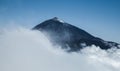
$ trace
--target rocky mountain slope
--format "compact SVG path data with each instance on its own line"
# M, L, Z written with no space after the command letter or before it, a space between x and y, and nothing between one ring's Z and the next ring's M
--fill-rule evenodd
M45 32L49 37L51 41L54 45L60 45L63 49L67 49L65 48L70 49L67 51L79 51L81 49L87 47L85 46L89 46L93 45L98 46L102 49L106 49L105 50L109 49L113 47L119 48L119 44L115 42L110 41L106 41L100 38L96 37L81 29L77 27L67 23L61 20L60 20L56 17L53 18L48 20L47 20L39 24L33 28L33 30L37 30Z

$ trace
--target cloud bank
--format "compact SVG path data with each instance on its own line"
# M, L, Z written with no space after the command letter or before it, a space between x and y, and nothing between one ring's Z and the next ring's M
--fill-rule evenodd
M107 51L102 50L95 46L88 47L84 49L80 52L76 53L68 53L61 49L60 48L59 46L53 46L49 40L42 32L36 31L32 31L26 28L20 27L19 28L13 29L7 29L5 28L0 30L0 71L120 71L120 50L115 49L111 49Z

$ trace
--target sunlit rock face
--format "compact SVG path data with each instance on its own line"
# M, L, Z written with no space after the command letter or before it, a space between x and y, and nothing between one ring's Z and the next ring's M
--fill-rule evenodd
M81 49L86 47L87 46L95 45L101 47L99 48L104 49L106 50L111 48L113 47L120 48L118 47L119 45L119 44L114 42L108 41L106 41L100 38L96 37L81 29L77 27L67 23L61 20L56 17L53 18L48 20L47 20L39 24L32 29L34 30L38 30L43 32L48 35L48 37L52 42L54 45L58 45L62 47L64 49L68 49L67 51L71 52L75 51L79 51Z

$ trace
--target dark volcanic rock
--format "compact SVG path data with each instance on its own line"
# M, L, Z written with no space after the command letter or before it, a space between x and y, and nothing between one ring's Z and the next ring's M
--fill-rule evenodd
M104 40L93 36L87 32L79 28L69 24L60 20L56 17L55 18L45 21L39 24L33 28L33 30L37 30L45 32L49 35L50 39L53 43L53 44L58 45L60 45L63 49L64 47L64 49L69 47L70 49L67 51L78 51L83 48L87 46L95 45L100 47L101 49L105 49L105 50L113 47L117 47L117 49L119 44L114 42L106 41L104 41Z

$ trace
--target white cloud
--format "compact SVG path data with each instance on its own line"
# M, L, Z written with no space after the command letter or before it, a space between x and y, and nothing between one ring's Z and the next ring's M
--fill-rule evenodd
M119 50L117 50L112 54L108 52L101 50L93 45L91 48L89 47L83 50L82 53L67 53L60 49L55 48L58 46L53 46L51 43L44 34L41 33L43 32L33 31L23 28L18 28L16 29L9 30L11 29L9 29L1 31L0 36L0 71L120 71L120 63Z

